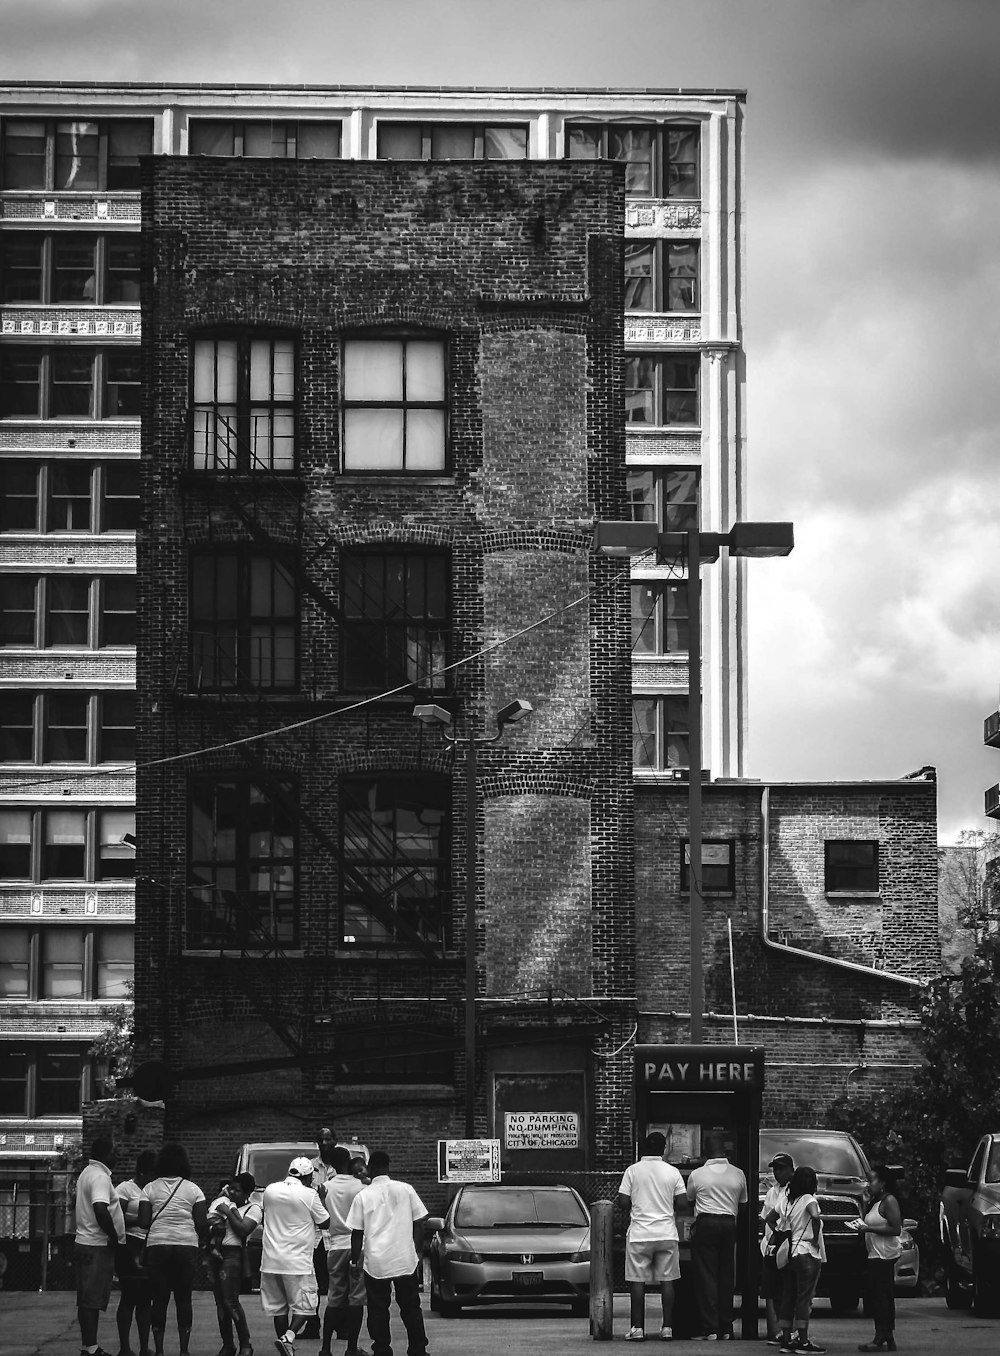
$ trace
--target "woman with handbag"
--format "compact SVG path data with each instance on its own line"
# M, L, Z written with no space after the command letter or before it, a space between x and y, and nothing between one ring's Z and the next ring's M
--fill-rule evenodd
M894 1283L895 1263L901 1251L902 1212L897 1193L896 1174L884 1164L875 1164L869 1172L868 1211L854 1227L863 1235L867 1252L867 1311L874 1321L875 1334L870 1342L859 1345L858 1350L866 1352L895 1351L894 1329L895 1325Z
M781 1292L782 1277L777 1265L776 1254L782 1238L774 1239L775 1227L787 1194L787 1187L794 1170L794 1161L788 1153L778 1152L768 1164L774 1180L766 1194L759 1214L764 1226L760 1246L762 1257L761 1284L761 1294L765 1301L765 1308L768 1344L778 1345L781 1337L777 1314L777 1302Z
M781 1332L780 1353L822 1353L826 1350L809 1339L809 1327L812 1302L826 1254L819 1203L816 1198L817 1176L813 1167L799 1166L793 1172L777 1224L778 1229L788 1233L788 1261L782 1268L782 1285L778 1308L778 1319ZM781 1268L781 1256L776 1260Z
M186 1152L180 1143L168 1142L163 1145L157 1160L157 1176L143 1188L143 1199L139 1206L139 1225L147 1231L145 1261L149 1272L153 1295L151 1319L155 1356L162 1356L168 1303L173 1293L178 1328L180 1356L188 1356L192 1316L192 1295L195 1263L200 1238L207 1236L207 1203L202 1189L190 1180L190 1168Z

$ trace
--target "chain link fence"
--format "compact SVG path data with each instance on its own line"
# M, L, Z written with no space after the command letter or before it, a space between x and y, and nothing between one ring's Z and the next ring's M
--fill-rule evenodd
M66 1170L56 1170L47 1165L36 1167L0 1169L0 1290L74 1290L73 1250L75 1222L73 1205L75 1174Z

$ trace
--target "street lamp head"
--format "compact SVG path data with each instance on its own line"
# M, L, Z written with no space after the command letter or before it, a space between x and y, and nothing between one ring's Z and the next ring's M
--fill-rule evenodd
M794 546L793 524L785 522L736 522L728 534L729 555L760 558L789 556Z
M424 725L446 727L450 726L452 722L452 717L450 712L436 704L416 704L413 709L412 715Z
M528 700L516 699L505 706L497 713L496 720L498 730L502 730L508 725L515 724L530 715L534 709Z
M595 550L604 555L625 557L644 554L657 548L659 531L657 522L621 521L598 521L595 525L593 539Z

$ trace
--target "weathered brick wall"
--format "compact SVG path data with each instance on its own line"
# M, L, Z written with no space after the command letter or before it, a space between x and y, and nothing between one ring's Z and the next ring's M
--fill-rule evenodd
M147 770L139 776L136 1019L141 1047L176 1068L279 1057L284 1045L262 1016L269 1012L307 1051L306 1066L181 1080L168 1106L168 1131L187 1140L198 1172L224 1171L242 1140L286 1136L331 1118L393 1153L401 1174L418 1182L429 1169L428 1144L462 1127L464 1088L460 1053L448 1087L344 1087L336 1058L358 1021L407 1026L418 999L425 1019L461 1044L465 881L465 764L411 719L411 698L340 713L339 550L361 544L430 547L450 552L456 657L465 657L592 590L591 601L458 669L447 701L460 729L491 734L493 712L516 695L533 702L536 718L480 752L479 980L483 1040L493 1025L595 1025L594 1045L615 1052L634 1025L628 595L618 565L590 556L589 522L624 515L624 435L621 422L623 169L567 162L444 164L151 160L144 170L144 487L148 525L138 541L140 762L225 744L321 713L325 719L293 733ZM257 766L294 776L305 816L299 861L302 955L242 965L182 954L189 775ZM453 789L451 916L445 955L387 954L339 947L339 777L359 770L449 772ZM187 696L184 672L192 545L251 541L262 535L300 555L310 579L301 607L301 694L259 702ZM292 332L298 345L297 476L219 488L187 471L190 336L227 325ZM374 326L431 330L449 339L450 471L427 478L340 475L340 365L343 334ZM579 1000L533 1001L513 1014L503 995L529 976L510 962L514 954ZM628 1061L615 1056L615 1074L602 1084L599 1138L629 1139L619 1100ZM534 860L527 889L517 863L526 843ZM477 1113L486 1129L487 1088L480 1086Z
M716 783L705 788L703 836L734 841L736 889L732 895L707 895L703 902L705 1007L720 1018L707 1024L706 1040L732 1042L728 923L732 924L737 1013L753 1019L740 1038L765 1047L771 1068L764 1114L813 1121L844 1086L847 1069L866 1062L872 1067L851 1077L851 1094L908 1079L916 1057L912 1031L920 990L882 977L879 968L924 980L939 972L935 796L934 783L915 781L882 785L781 786L769 788L769 936L776 941L871 968L867 974L767 948L762 939L762 785ZM685 1040L689 996L690 933L688 895L680 890L680 845L687 834L687 787L662 785L636 791L637 1004L641 1013L640 1040ZM849 900L824 894L824 839L865 838L880 841L880 897ZM839 1062L828 1045L838 1041Z

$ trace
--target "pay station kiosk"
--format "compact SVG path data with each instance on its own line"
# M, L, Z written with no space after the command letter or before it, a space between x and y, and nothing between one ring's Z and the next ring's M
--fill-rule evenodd
M637 1140L658 1129L667 1137L666 1159L680 1169L685 1177L708 1157L703 1148L706 1135L712 1132L722 1135L730 1161L743 1170L747 1180L749 1202L739 1221L736 1276L742 1338L757 1337L758 1216L758 1142L764 1075L764 1052L756 1047L708 1045L639 1045L635 1047L635 1104ZM682 1275L691 1301L689 1229L683 1228L681 1248Z

